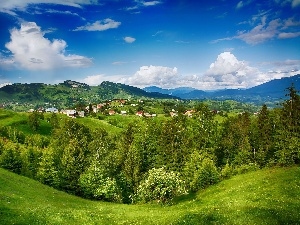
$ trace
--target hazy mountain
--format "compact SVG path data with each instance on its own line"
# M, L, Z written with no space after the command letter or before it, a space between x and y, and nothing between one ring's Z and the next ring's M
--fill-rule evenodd
M293 83L297 90L300 90L300 75L295 75L295 76L278 79L272 80L263 84L247 89L227 89L215 91L205 91L197 90L192 88L188 88L180 89L182 88L170 89L163 89L155 86L143 88L148 91L153 91L157 92L172 95L184 99L221 99L219 100L228 99L232 99L236 100L249 102L253 102L274 101L282 99L285 97L287 87L288 89Z
M11 102L20 104L37 105L41 105L48 103L60 107L69 107L78 104L83 104L96 103L107 100L116 99L126 99L131 98L135 99L142 98L169 99L173 98L190 99L215 99L220 100L231 99L244 102L251 102L259 104L266 102L274 102L285 98L286 91L293 83L297 90L300 90L300 75L294 75L296 76L273 80L255 87L243 90L237 89L229 89L214 91L203 91L188 87L169 89L164 89L154 86L143 89L123 84L106 81L97 86L92 86L82 83L68 80L62 83L54 85L50 85L39 83L23 84L17 83L0 88L0 105L4 105Z

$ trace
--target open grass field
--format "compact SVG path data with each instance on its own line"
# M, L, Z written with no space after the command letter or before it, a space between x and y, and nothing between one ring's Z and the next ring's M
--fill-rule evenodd
M28 115L30 114L23 112L24 113L19 112L16 112L8 110L4 110L0 109L0 126L10 126L22 132L26 135L27 134L32 134L34 133L30 128L28 124ZM47 136L51 135L51 125L45 120L40 120L40 127L37 133L43 135ZM45 114L45 118L50 115Z
M135 205L125 205L85 200L45 186L35 181L12 173L0 168L0 224L123 224L273 224L300 224L300 167L290 167L288 168L271 168L236 176L197 193L175 199L173 205L165 206L155 204Z

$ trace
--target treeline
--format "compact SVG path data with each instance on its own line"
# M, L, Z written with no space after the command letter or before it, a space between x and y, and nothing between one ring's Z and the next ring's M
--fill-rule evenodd
M191 118L182 115L162 121L155 119L137 119L131 123L118 135L111 135L103 129L92 130L73 119L69 119L59 122L54 113L50 120L53 128L51 138L38 135L26 136L21 132L9 127L0 127L0 166L22 175L38 180L43 183L61 190L87 198L126 203L147 202L152 201L167 202L178 195L199 190L236 174L271 166L286 166L300 163L300 98L293 86L287 89L289 98L279 108L269 109L264 105L256 116L245 113L225 118L223 122L218 123L206 105L200 104L194 108L196 112ZM28 121L34 127L32 118Z

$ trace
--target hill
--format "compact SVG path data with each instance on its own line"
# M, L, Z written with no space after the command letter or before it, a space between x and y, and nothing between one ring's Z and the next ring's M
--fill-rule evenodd
M106 81L97 86L90 86L86 84L74 81L68 80L62 83L54 85L50 85L39 83L23 84L17 83L0 88L0 105L18 104L22 104L28 107L38 106L38 105L42 106L46 104L52 105L61 108L70 107L79 104L97 103L103 101L114 99L138 99L142 98L147 99L151 98L162 99L171 99L176 97L159 93L150 93L138 88L127 85L116 83Z
M247 89L228 89L213 91L205 91L186 88L163 89L156 87L147 87L143 89L146 91L153 91L157 92L172 95L184 99L216 99L223 100L227 99L236 100L244 102L254 102L259 103L269 101L277 101L283 98L286 94L285 90L293 84L297 90L300 90L300 75L295 75L295 76L272 80L263 84Z
M236 176L230 179L192 195L186 196L176 199L172 206L163 206L154 204L140 205L126 205L109 203L85 200L56 190L25 177L0 169L0 216L2 224L251 224L299 224L300 218L300 202L299 198L300 192L300 167L291 167L289 168L271 168Z

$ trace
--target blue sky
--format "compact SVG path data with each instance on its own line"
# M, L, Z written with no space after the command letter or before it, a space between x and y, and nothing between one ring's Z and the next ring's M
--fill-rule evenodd
M97 85L106 80L141 87L156 85L165 88L170 88L187 86L205 90L229 88L248 88L274 79L300 74L300 0L267 0L263 1L253 0L214 0L210 1L174 0L67 0L1 0L0 10L0 86L10 83L26 83L39 82L54 84L69 79L86 83L90 85Z

